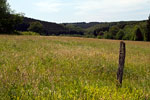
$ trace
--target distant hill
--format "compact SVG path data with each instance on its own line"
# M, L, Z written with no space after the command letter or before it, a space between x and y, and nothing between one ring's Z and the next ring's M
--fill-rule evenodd
M65 24L71 24L81 28L87 29L92 27L99 26L105 26L110 25L108 26L118 25L116 24L120 25L125 26L123 25L130 24L135 24L141 22L145 22L145 20L141 21L126 21L112 22L91 22L87 23L85 22L71 23L62 23Z
M85 28L84 29L94 26L98 24L100 24L100 22L88 22L90 23L83 22L80 22L76 23L62 23L65 24L71 24L81 28Z
M139 21L128 21L112 22L92 22L86 23L86 22L70 23L64 23L60 24L44 21L39 20L31 18L24 17L23 22L23 23L17 26L16 29L16 30L21 31L27 31L27 30L30 25L30 23L38 21L39 22L43 25L44 29L44 31L42 35L62 35L79 36L86 36L90 37L93 36L91 37L95 36L94 37L98 35L104 35L104 33L109 31L109 30L112 26L116 26L120 29L124 29L124 27L129 25L133 26L138 25L141 23L145 23L146 21L147 20Z
M33 22L37 21L41 23L43 25L44 29L44 35L49 35L56 34L54 35L59 34L60 34L66 31L66 30L62 25L50 22L43 21L31 18L24 17L23 22L23 23L17 26L16 29L16 30L21 31L27 31L28 28L31 22Z

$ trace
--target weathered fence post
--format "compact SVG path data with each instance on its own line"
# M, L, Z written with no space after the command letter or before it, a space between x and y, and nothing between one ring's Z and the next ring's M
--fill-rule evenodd
M125 60L126 51L126 47L124 42L122 40L120 43L119 59L119 64L117 74L117 86L121 87L122 86L123 72Z

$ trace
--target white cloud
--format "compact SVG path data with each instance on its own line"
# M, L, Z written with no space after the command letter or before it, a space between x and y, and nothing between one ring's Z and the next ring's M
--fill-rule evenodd
M36 11L33 13L38 13L37 15L45 18L46 15L48 20L49 19L56 21L66 21L64 22L70 21L74 21L72 22L79 21L88 21L86 22L95 21L108 21L125 20L144 19L149 15L145 13L150 13L150 8L149 3L150 5L150 0L34 0L34 2L33 9L31 10ZM42 15L43 13L44 15L44 16ZM142 13L144 14L141 14Z
M79 3L76 6L76 13L74 14L79 15L89 15L96 12L99 13L97 12L102 13L115 13L131 11L140 9L143 4L148 3L149 0L85 0L87 1L82 0L84 1Z
M57 1L52 0L49 0L45 1L41 1L34 4L35 5L37 10L41 12L50 13L56 13L60 11L61 10L61 6L64 4L62 2L55 0Z

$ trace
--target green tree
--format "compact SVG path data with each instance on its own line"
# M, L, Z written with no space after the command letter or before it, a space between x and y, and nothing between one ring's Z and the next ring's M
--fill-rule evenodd
M43 25L39 22L38 21L30 23L30 25L28 29L28 31L36 32L42 34L43 32Z
M6 30L4 26L6 25L8 15L10 14L9 5L8 5L6 0L0 0L0 32L4 32L4 30Z
M116 38L116 34L119 32L119 28L116 26L112 26L109 30L110 36L112 36L112 39L115 39Z
M149 41L150 41L150 14L149 17L147 21L147 32L145 33L145 37L146 39L144 40Z
M123 30L125 34L123 38L123 40L132 40L133 35L132 37L133 33L134 25L126 25L123 29Z
M139 41L143 41L143 36L141 31L139 27L137 26L135 26L133 33L132 40Z
M121 40L123 39L124 35L124 31L122 30L120 30L116 35L116 39Z
M0 0L0 13L1 17L0 15L1 18L5 16L5 15L10 13L10 9L9 5L6 0Z
M16 14L12 11L11 10L9 4L8 5L7 0L0 0L0 33L9 33L9 34L14 31L16 26L22 22L22 15L20 14Z

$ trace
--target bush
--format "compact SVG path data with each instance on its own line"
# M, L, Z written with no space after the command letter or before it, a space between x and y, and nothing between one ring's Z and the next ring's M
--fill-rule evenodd
M95 38L95 36L93 34L87 33L85 35L86 38Z
M104 34L104 38L107 39L113 39L113 37L112 33L105 32Z
M97 37L98 39L102 39L102 36L98 35Z
M39 22L33 22L30 24L30 28L29 26L28 31L36 32L42 34L43 32L43 25Z
M29 31L25 32L20 32L20 35L39 35L41 34L34 32Z

